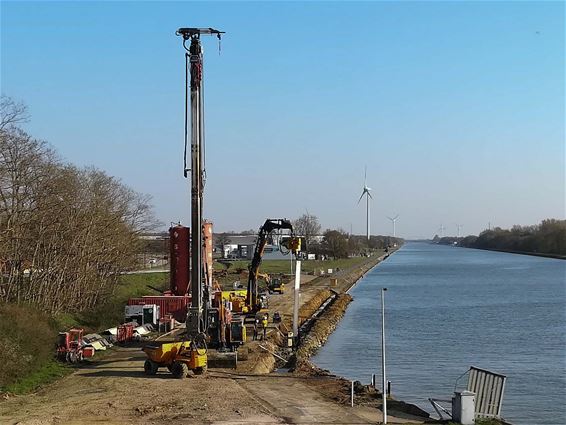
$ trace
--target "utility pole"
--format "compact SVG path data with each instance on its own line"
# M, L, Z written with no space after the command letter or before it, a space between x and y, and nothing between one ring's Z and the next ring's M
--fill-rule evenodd
M295 343L295 347L298 342L299 315L300 297L300 284L301 264L301 260L296 260L295 262L296 268L295 272L294 293L293 318L293 336Z
M183 38L183 46L186 50L185 61L185 156L184 177L188 178L188 170L191 173L191 306L188 313L186 324L187 334L191 339L202 335L205 329L206 315L203 314L203 302L204 282L202 270L203 262L202 214L203 208L204 174L204 159L203 155L204 141L204 114L203 91L203 52L200 40L200 35L214 35L220 40L222 32L211 28L181 28L175 33ZM189 114L190 116L190 140L191 158L190 169L187 168L186 157L189 129ZM206 301L205 309L209 307L210 300ZM189 105L189 91L190 93L190 108ZM186 47L189 40L190 46Z
M385 357L385 313L384 308L385 306L384 301L386 288L382 288L381 293L381 322L382 326L381 333L381 350L382 354L381 358L382 362L382 397L383 403L382 407L383 415L383 423L387 425L387 382L386 378Z

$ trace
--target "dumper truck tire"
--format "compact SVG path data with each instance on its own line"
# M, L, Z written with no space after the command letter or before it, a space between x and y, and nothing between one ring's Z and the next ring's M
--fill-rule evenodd
M171 372L175 378L179 379L183 379L187 377L189 370L188 371L188 366L183 362L175 361L172 366L171 371Z
M145 374L150 375L154 375L157 373L158 369L158 365L154 362L148 359L146 359L144 363L144 370Z
M203 367L198 367L193 370L193 373L196 375L201 375L205 373L207 369L207 367L205 366Z

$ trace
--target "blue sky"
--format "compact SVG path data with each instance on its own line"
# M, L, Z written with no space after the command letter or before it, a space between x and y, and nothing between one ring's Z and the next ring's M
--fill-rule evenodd
M189 220L189 182L182 177L184 52L174 30L182 26L209 26L226 31L220 56L216 39L205 39L207 174L204 215L213 220L217 231L257 228L266 217L296 217L307 211L319 217L323 227L340 227L361 234L365 232L365 206L356 204L363 185L363 168L368 166L368 185L373 189L372 234L389 234L392 228L386 216L400 214L396 231L404 237L431 237L443 223L447 234L456 234L456 222L464 225L463 233L478 233L490 223L501 226L535 223L546 217L565 217L564 2L264 2L1 2L1 92L28 103L32 118L25 128L36 137L49 141L66 160L81 165L96 165L139 191L152 194L158 218L165 223Z

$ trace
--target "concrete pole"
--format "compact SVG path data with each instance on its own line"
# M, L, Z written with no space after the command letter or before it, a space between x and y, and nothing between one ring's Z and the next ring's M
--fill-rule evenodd
M300 283L301 263L300 259L295 261L296 269L295 274L294 297L293 320L293 336L297 342L298 339L299 315L299 305Z
M382 288L381 293L381 318L382 326L381 335L382 367L382 394L383 404L382 408L383 412L383 424L387 424L387 382L386 378L385 357L385 322L384 303L385 291L387 291L387 288Z
M351 407L354 407L354 381L351 381Z

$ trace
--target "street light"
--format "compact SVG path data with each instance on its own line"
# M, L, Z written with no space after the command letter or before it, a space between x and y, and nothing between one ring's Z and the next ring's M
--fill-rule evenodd
M387 389L386 387L387 383L386 379L385 358L385 316L384 305L385 291L387 291L387 288L382 288L381 293L381 320L382 324L381 337L382 368L382 397L383 405L382 403L383 419L383 423L387 425L387 395L386 393Z

